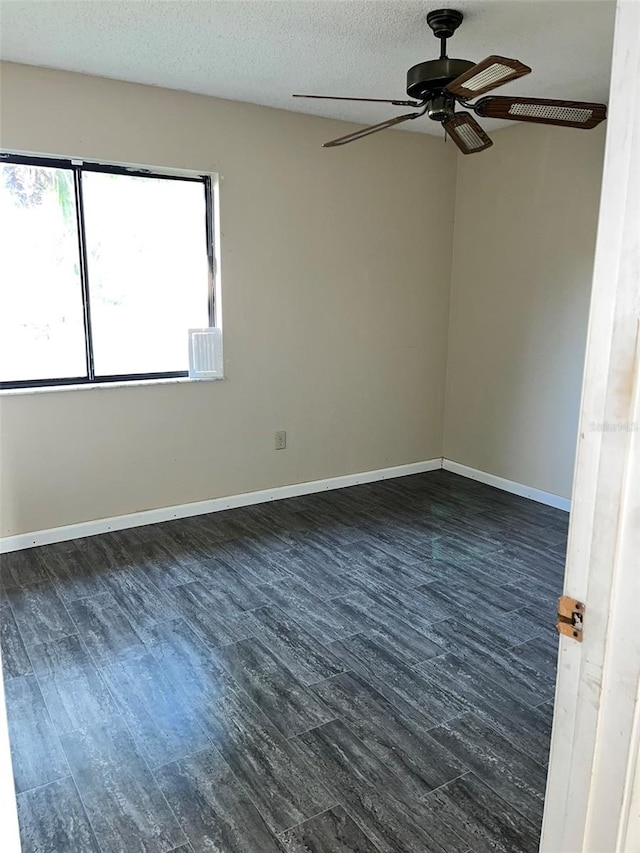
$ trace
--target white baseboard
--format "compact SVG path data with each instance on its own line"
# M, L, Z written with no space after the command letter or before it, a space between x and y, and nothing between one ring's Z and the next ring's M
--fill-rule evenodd
M442 467L448 471L483 483L514 494L569 512L571 508L571 500L566 498L528 486L491 474L464 465L444 458Z
M570 511L570 500L566 498L483 472L447 459L436 458L430 460L325 479L294 484L263 490L106 518L10 536L0 538L0 553L4 553L145 525L293 497L436 470L441 468L514 494L566 511Z
M255 504L330 490L436 470L442 468L442 458L430 460L370 471L283 486L275 488L151 510L79 523L0 538L0 554L99 534L115 530L119 530Z

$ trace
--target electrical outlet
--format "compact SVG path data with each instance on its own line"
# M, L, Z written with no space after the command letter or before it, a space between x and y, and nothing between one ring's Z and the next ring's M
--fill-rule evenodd
M286 431L277 431L275 434L275 449L278 450L286 449Z

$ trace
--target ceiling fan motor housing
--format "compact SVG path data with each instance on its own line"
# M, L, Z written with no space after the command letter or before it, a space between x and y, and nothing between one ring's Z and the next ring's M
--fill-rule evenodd
M420 63L410 68L407 74L407 94L411 97L421 101L429 99L434 96L439 94L446 85L474 66L475 62L459 59L451 59L447 57Z
M443 122L453 117L455 113L455 99L450 96L444 95L437 95L428 102L427 110L427 114L430 119L439 122Z

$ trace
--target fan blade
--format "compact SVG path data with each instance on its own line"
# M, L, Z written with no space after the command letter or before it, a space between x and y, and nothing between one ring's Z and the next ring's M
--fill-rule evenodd
M516 60L494 55L492 55L474 66L455 79L445 87L445 91L457 97L466 98L472 98L512 81L531 72L531 68Z
M474 111L481 116L502 119L543 123L553 125L591 129L604 120L607 115L606 105L598 103L530 98L490 96L481 100L474 105Z
M442 123L446 132L463 154L470 154L479 152L493 145L492 141L473 117L470 113L463 112L457 114L452 118Z
M350 101L384 103L401 106L420 107L420 102L409 100L396 100L372 98L363 98L353 97L333 96L313 95L303 94L293 94L292 97L296 98L319 99L324 99Z
M352 133L325 143L322 147L333 147L346 144L395 125L405 121L413 119L424 114L424 110L420 112L405 114L385 121L375 125L366 127Z

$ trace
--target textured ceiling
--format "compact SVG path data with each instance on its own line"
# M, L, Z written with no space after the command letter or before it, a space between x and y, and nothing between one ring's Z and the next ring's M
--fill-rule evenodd
M289 96L294 92L392 98L405 98L405 73L412 64L437 57L439 45L425 23L425 13L446 3L405 0L266 0L247 2L243 0L108 0L5 0L1 1L0 56L8 60L189 91L363 123L379 122L404 110L388 105L365 105L294 100ZM450 5L466 14L464 23L449 45L449 56L478 61L493 52L518 59L533 67L533 73L500 89L498 93L607 102L615 0L456 0ZM440 126L426 119L410 123L407 129L441 134ZM507 123L483 120L489 131Z

